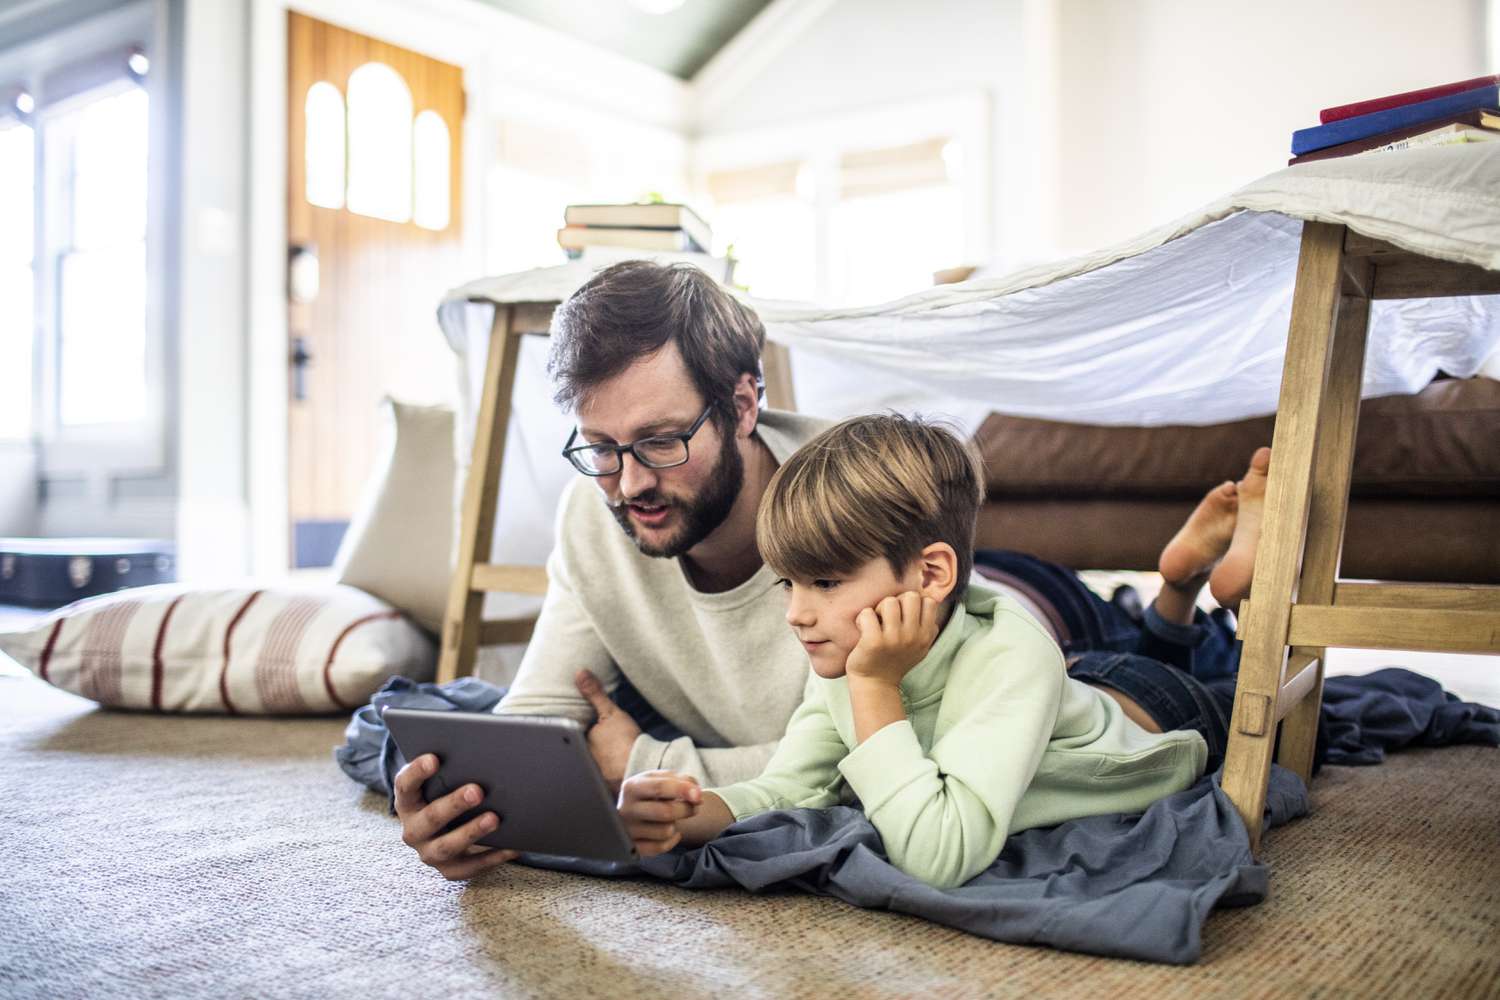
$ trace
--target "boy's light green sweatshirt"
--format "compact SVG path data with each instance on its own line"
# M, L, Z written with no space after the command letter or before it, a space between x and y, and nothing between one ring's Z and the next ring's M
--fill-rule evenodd
M888 858L905 872L941 888L960 885L993 863L1010 833L1090 815L1139 812L1158 799L1187 787L1201 775L1207 759L1207 744L1196 731L1148 732L1126 718L1118 704L1102 692L1068 677L1059 647L1009 596L972 584L923 660L907 673L899 688L909 721L888 725L857 746L847 679L809 676L803 702L790 719L783 739L760 777L715 790L738 820L768 810L848 804L856 797L883 840Z

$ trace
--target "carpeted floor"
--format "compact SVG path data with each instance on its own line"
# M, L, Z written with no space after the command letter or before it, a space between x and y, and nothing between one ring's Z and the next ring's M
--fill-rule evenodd
M644 881L609 882L513 867L464 885L448 884L425 870L402 844L382 801L349 782L330 761L343 721L156 717L103 711L27 677L0 676L0 830L7 874L0 893L0 997L175 997L752 996L1303 997L1496 997L1500 984L1500 751L1476 747L1410 752L1372 769L1328 768L1314 786L1314 815L1271 834L1263 857L1273 868L1271 899L1258 907L1218 912L1208 921L1204 961L1192 968L1162 967L989 942L921 921L807 896L694 893Z

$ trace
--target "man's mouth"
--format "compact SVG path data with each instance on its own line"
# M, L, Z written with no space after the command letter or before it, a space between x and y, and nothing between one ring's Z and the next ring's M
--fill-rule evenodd
M644 504L632 502L626 505L633 519L646 526L657 526L664 522L670 512L670 506L663 504Z

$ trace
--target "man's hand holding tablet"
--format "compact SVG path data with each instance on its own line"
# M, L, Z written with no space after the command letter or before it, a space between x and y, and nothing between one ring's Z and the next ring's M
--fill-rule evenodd
M416 851L422 860L450 880L466 880L517 857L518 851L479 845L476 841L498 829L499 818L493 811L485 811L452 831L447 828L458 816L479 805L483 797L478 785L469 784L428 803L422 795L422 785L437 773L440 761L430 752L412 760L394 778L396 812L402 823L402 841Z

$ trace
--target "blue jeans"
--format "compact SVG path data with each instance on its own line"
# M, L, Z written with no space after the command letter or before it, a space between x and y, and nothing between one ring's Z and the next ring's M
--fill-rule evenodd
M1132 587L1121 587L1108 602L1093 592L1071 570L1019 552L986 549L976 551L975 564L981 574L1021 590L1042 608L1058 631L1071 678L1116 690L1142 706L1163 731L1182 729L1198 731L1205 739L1209 749L1208 772L1221 766L1227 741L1240 653L1229 613L1220 608L1209 614L1196 609L1193 624L1179 625L1163 620L1153 606L1142 609ZM1321 725L1315 762L1321 765L1326 740Z
M975 564L980 574L1018 589L1051 614L1052 624L1061 634L1058 642L1071 661L1076 655L1094 653L1131 653L1169 664L1202 681L1232 679L1237 675L1240 649L1228 611L1216 609L1211 615L1195 608L1193 624L1181 625L1164 621L1153 606L1142 608L1133 588L1121 587L1108 602L1082 583L1073 571L1020 552L983 548L975 552Z

